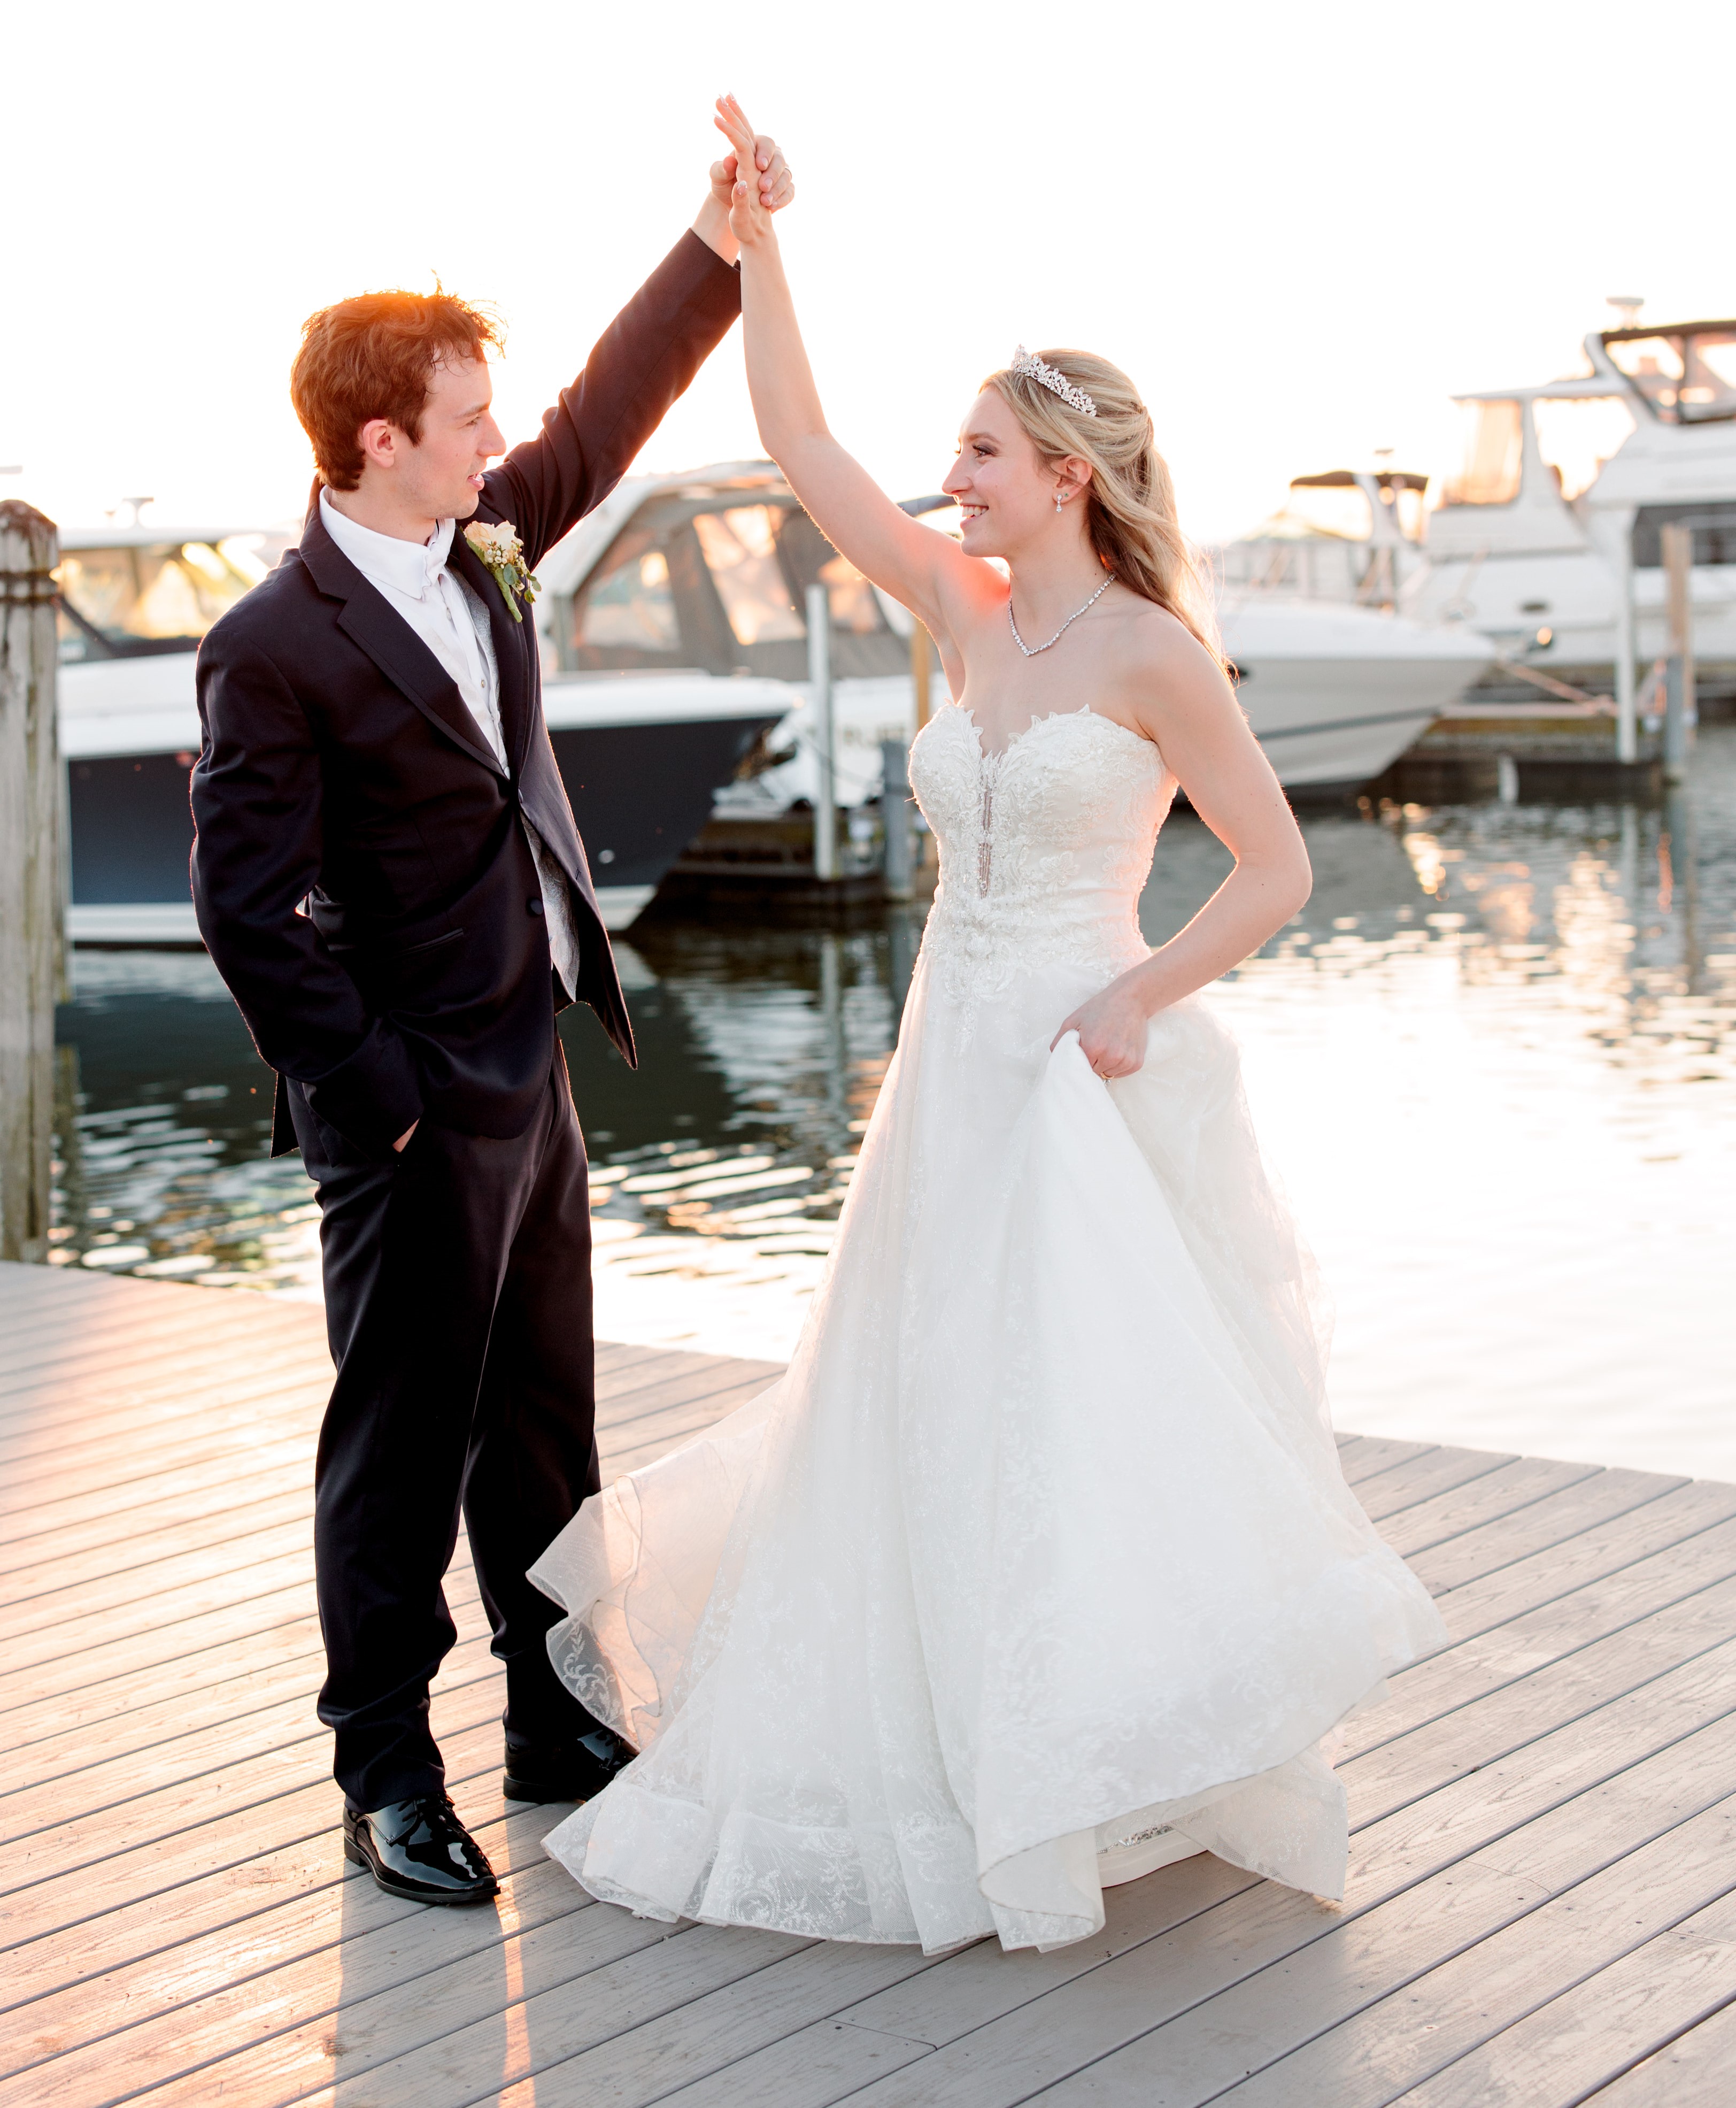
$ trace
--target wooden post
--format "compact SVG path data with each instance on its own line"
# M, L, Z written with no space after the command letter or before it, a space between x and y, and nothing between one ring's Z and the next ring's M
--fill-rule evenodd
M912 741L929 722L932 710L931 692L933 646L931 637L922 622L914 619L910 642L914 707L914 720L911 731ZM925 867L927 860L927 835L924 828L917 826L917 815L909 814L911 836L911 857L912 872Z
M808 586L806 597L810 691L813 711L813 733L818 778L814 808L813 862L816 881L829 883L837 876L834 700L830 653L830 601L827 586L818 583Z
M901 739L881 741L883 783L880 802L883 831L883 869L885 894L893 900L908 900L914 889L907 746Z
M58 561L57 532L52 523L24 502L0 502L0 1259L43 1262L48 1250L54 1101L53 1011L62 976L64 935L61 845L61 789L56 725L56 634L53 570Z
M1635 627L1634 601L1631 521L1619 534L1613 565L1616 575L1614 679L1617 710L1617 759L1622 763L1634 763L1638 754L1635 667Z
M931 713L931 663L933 647L929 634L920 621L915 621L911 637L911 660L915 707L912 736L920 732L929 721Z
M1662 556L1666 580L1667 617L1666 688L1663 746L1664 773L1668 780L1679 782L1684 779L1696 715L1691 585L1693 529L1673 522L1661 529Z

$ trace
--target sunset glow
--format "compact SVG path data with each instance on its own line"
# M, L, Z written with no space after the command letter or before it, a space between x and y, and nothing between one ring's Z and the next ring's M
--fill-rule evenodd
M693 215L715 147L710 98L729 86L789 153L799 194L781 227L824 394L839 430L899 495L938 485L962 403L1015 342L1090 345L1127 366L1148 394L1194 532L1235 533L1276 507L1289 478L1395 449L1401 466L1444 468L1454 448L1450 391L1527 382L1569 370L1617 285L1644 292L1647 320L1729 312L1735 296L1724 247L1705 238L1707 209L1724 193L1722 69L1683 61L1720 30L1717 11L1691 3L1666 41L1635 38L1631 11L1597 5L1572 19L1477 2L1447 15L1361 4L1209 11L1111 3L1069 29L1032 6L775 11L756 20L673 0L654 11L427 6L412 17L361 3L193 18L98 6L74 55L64 15L42 10L8 29L13 165L41 169L40 215L11 223L0 418L1 489L91 525L125 496L155 494L154 519L242 527L299 516L310 466L284 386L300 322L316 305L364 286L445 285L497 304L510 328L497 406L509 437L524 435L623 298ZM652 442L650 462L675 468L758 450L733 339Z

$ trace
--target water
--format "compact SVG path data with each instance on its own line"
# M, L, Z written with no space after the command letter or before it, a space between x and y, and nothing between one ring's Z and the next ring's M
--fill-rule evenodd
M1736 1246L1736 727L1704 730L1689 792L1660 808L1473 805L1307 817L1316 888L1305 913L1212 996L1241 1038L1256 1116L1338 1303L1333 1393L1341 1426L1736 1480L1732 1259ZM921 928L917 909L846 931L776 930L718 922L645 925L621 951L643 1058L632 1074L583 1011L567 1014L563 1034L595 1163L600 1335L779 1358L788 1352L830 1246L855 1152L890 1052ZM82 953L62 1027L62 1079L71 1119L56 1260L232 1287L317 1296L317 1214L298 1160L266 1160L270 1079L203 955ZM1224 851L1196 821L1181 815L1166 830L1141 917L1154 943L1180 926L1229 867Z

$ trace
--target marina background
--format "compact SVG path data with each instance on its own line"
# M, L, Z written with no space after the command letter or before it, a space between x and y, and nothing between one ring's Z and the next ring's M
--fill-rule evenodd
M1459 805L1306 813L1316 888L1303 916L1209 996L1241 1038L1256 1122L1318 1254L1338 1316L1332 1388L1340 1426L1735 1480L1728 1281L1736 1200L1736 725L1704 728L1689 789L1661 805ZM596 1170L597 1327L600 1336L779 1360L787 1354L827 1250L857 1146L892 1047L923 911L890 905L834 930L651 913L621 945L643 1062L631 1075L583 1011L566 1013L563 1034ZM298 1159L265 1160L269 1082L210 963L199 953L79 951L75 1001L61 1019L64 1076L83 1092L56 1260L295 1296L317 1295L317 1210ZM1147 936L1161 941L1218 882L1225 853L1185 813L1167 823L1141 911Z
M1140 377L1196 534L1228 537L1280 504L1289 475L1349 459L1442 466L1454 430L1448 392L1563 371L1616 290L1644 293L1648 318L1728 310L1727 253L1707 236L1722 187L1721 68L1681 62L1729 43L1719 11L1689 5L1666 43L1636 39L1624 8L1456 10L1106 8L1077 24L1037 7L803 12L754 26L695 6L607 20L532 3L503 18L435 5L409 37L368 41L398 18L366 3L187 40L115 7L77 70L56 64L47 17L18 28L15 138L56 169L58 211L16 229L4 276L27 327L0 344L0 486L74 526L123 520L123 493L155 493L146 519L295 524L309 467L281 383L304 313L354 285L443 282L497 302L510 325L497 403L508 435L522 434L694 205L710 154L709 97L731 85L789 152L800 195L783 227L825 390L843 435L897 493L933 488L969 389L1018 340L1102 345ZM1736 1122L1727 1047L1736 930L1729 866L1736 732L1707 725L1688 786L1670 802L1420 804L1401 796L1306 818L1320 883L1305 917L1213 996L1243 1035L1257 1115L1322 1259L1340 1313L1334 1381L1340 1415L1364 1429L1736 1476L1723 1288ZM773 1357L786 1352L821 1265L920 940L920 902L823 929L654 915L624 945L648 1061L629 1079L581 1017L566 1035L599 1168L600 1329L616 1337ZM80 950L61 1029L66 1156L56 1260L297 1295L315 1292L313 1214L299 1165L263 1160L263 1075L209 962L196 953ZM726 349L670 417L641 468L742 459L756 451L738 359ZM1185 814L1166 834L1145 908L1158 940L1210 890L1221 853ZM432 111L425 158L392 157L345 122L362 106Z

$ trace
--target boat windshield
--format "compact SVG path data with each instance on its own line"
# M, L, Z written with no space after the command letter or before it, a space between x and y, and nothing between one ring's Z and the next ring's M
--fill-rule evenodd
M872 587L856 567L834 550L789 493L736 500L718 494L674 493L652 500L632 520L573 597L565 619L556 619L555 637L563 667L573 671L700 668L717 674L744 671L795 680L807 671L806 590L816 583L827 588L835 671L844 677L894 673L906 669L908 648L889 626Z
M1661 421L1681 424L1714 421L1736 417L1736 322L1722 322L1656 331L1639 329L1602 333L1601 341L1613 363Z
M60 658L64 662L192 651L218 619L264 577L281 539L251 533L223 538L81 548L63 552L58 574L60 600L57 613Z
M1503 505L1512 502L1519 494L1522 470L1522 404L1518 399L1471 400L1460 403L1461 448L1458 470L1446 481L1441 498L1442 507Z
M1365 491L1347 476L1342 483L1331 483L1324 479L1293 480L1284 511L1276 523L1281 534L1315 535L1361 542L1369 539L1373 528L1372 509Z
M1375 502L1402 539L1421 540L1427 476L1410 471L1382 469L1364 475L1342 469L1292 480L1285 507L1258 530L1253 539L1320 538L1365 543L1374 538Z
M1635 417L1618 394L1584 397L1540 397L1532 403L1534 422L1541 460L1554 477L1562 498L1572 502L1591 485L1606 463L1635 429Z

